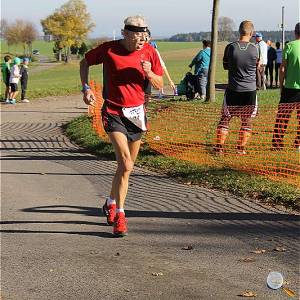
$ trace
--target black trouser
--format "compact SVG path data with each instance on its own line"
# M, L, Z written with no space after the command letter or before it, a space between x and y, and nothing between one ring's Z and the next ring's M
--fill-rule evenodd
M268 64L266 65L265 74L267 78L267 81L269 77L270 83L270 87L272 87L273 83L273 76L274 64L272 63L273 64Z
M27 84L27 80L22 82L21 83L21 100L24 100L26 97Z
M276 63L275 66L275 83L277 87L278 84L279 70L281 63Z
M284 145L283 142L284 136L291 116L294 110L296 110L298 122L297 128L296 129L295 146L298 147L300 146L300 90L283 88L281 99L279 104L273 133L272 146L278 149L282 149Z

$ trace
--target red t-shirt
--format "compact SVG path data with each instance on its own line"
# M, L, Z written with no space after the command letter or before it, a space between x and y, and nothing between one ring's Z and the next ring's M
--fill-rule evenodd
M163 72L158 55L153 47L146 43L141 50L130 52L119 42L122 40L117 40L104 43L86 53L85 58L89 66L103 63L103 82L104 80L103 96L109 106L126 107L133 107L138 106L144 103L144 95L145 81L146 77L141 65L141 60L151 61L152 71L157 75L162 76Z

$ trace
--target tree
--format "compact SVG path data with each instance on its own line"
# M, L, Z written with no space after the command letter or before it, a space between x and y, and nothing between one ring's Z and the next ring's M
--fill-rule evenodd
M211 57L209 69L208 81L208 85L206 101L209 102L214 102L215 100L215 76L216 70L217 52L218 30L218 22L219 4L219 0L213 0L213 8L211 32Z
M15 23L9 24L6 22L4 23L4 27L2 23L1 26L1 34L3 38L7 41L8 46L20 44L24 45L23 46L23 54L31 54L32 50L31 48L32 42L36 39L38 34L33 23L19 19L14 22Z
M235 24L233 20L231 18L222 16L218 20L218 26L219 40L222 41L231 41L234 36Z
M8 25L8 23L6 19L1 19L0 22L0 37L5 39L5 33L7 29Z
M79 49L80 48L76 45L72 45L71 44L70 51L72 55L76 55L78 53Z
M55 58L59 61L63 60L62 59L62 51L64 47L62 45L60 41L56 41L53 48L53 53L55 54Z
M21 30L22 22L24 22L20 20L16 20L14 23L10 24L7 23L4 31L3 32L3 36L7 43L8 47L8 48L13 45L16 45L21 43Z
M79 49L78 48L78 53L80 57L83 57L84 55L88 50L88 49L87 45L83 42L82 43Z
M30 55L31 55L32 51L32 42L37 39L38 35L38 33L33 23L26 21L25 23L24 21L23 27L21 31L21 42L23 43L24 47L24 55L25 53L26 55L25 50L27 44L27 54Z
M90 32L94 25L90 20L90 15L87 11L85 3L81 0L70 0L58 9L51 15L50 15L45 19L41 20L42 27L45 34L49 34L53 36L54 40L59 41L61 45L66 51L66 63L70 58L70 48L72 45L79 46L87 36L88 32Z

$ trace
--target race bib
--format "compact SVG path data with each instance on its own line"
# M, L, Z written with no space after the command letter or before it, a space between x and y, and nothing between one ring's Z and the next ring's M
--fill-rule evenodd
M130 121L139 128L143 130L143 131L147 131L146 122L146 118L145 114L144 105L143 104L141 105L136 107L122 108L123 115Z

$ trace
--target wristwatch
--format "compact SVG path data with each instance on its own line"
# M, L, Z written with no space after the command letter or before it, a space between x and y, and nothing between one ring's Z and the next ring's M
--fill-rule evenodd
M82 92L84 92L91 89L89 85L88 84L84 84L82 87L81 93Z

